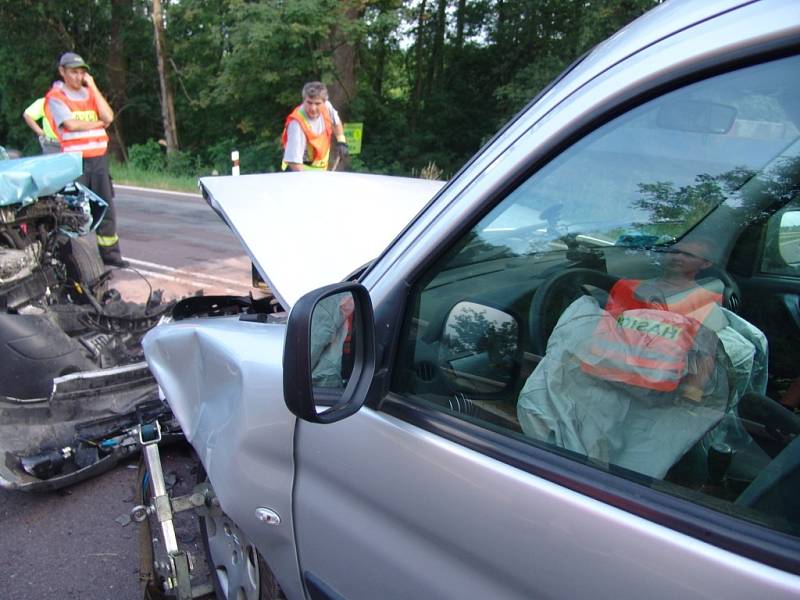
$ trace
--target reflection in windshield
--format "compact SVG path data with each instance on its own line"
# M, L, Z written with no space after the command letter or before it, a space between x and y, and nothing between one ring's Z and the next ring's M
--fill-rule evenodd
M707 173L697 175L692 183L678 187L672 182L641 183L637 185L639 194L633 205L640 219L636 221L614 222L604 221L567 223L554 218L547 221L538 219L529 225L511 227L512 216L522 214L541 216L535 211L494 211L468 236L465 244L451 265L455 267L498 259L552 252L562 252L579 246L600 248L614 246L638 249L653 249L670 246L719 207L746 215L749 221L767 216L800 195L800 155L800 142L790 147L788 155L777 157L762 173L740 166L714 176ZM555 215L560 215L562 205L558 205Z
M458 258L459 265L501 258L562 251L575 244L587 247L620 246L645 249L674 243L721 205L734 209L743 202L758 201L741 197L740 189L748 187L754 195L759 186L747 184L763 177L772 182L771 196L785 198L787 191L779 189L792 169L796 169L797 151L789 151L800 137L792 112L793 94L787 94L786 73L800 71L800 58L793 57L774 62L769 68L746 68L737 73L736 88L720 84L715 77L645 104L593 132L526 180L475 228L475 235L463 248L466 254ZM732 120L724 127L698 126L711 108L723 107ZM697 107L698 115L683 115L688 107Z

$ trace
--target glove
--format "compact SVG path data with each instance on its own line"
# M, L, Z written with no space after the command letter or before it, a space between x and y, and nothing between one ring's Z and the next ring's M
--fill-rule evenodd
M336 148L338 153L341 158L349 158L349 149L347 143L343 141L336 141Z

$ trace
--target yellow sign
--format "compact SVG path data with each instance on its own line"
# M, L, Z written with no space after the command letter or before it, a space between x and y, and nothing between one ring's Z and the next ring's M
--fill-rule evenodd
M343 123L343 128L347 141L349 153L351 155L355 155L360 154L361 150L362 137L363 133L363 123Z

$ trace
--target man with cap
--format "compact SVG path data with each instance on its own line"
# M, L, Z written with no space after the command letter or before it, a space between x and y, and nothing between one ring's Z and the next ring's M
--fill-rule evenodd
M107 156L108 136L105 129L113 122L114 112L97 87L83 58L74 52L67 52L60 57L59 70L62 81L55 82L46 96L45 114L51 126L58 136L62 152L81 152L83 159L83 176L78 180L104 199L109 204L106 213L96 232L100 256L106 265L123 268L129 264L122 259L116 227L115 210Z

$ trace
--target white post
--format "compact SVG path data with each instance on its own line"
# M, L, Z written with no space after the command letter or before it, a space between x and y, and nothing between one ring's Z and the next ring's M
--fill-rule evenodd
M239 152L235 150L231 152L231 159L233 164L232 169L232 176L236 176L240 175L239 158Z

